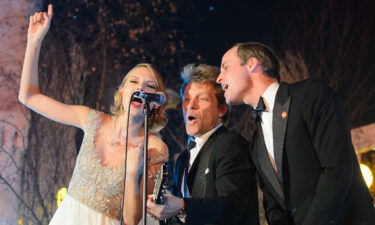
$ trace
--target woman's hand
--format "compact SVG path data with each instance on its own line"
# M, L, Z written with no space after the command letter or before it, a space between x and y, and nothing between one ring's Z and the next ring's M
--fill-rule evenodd
M37 12L30 16L29 20L28 37L28 42L35 43L41 43L49 29L53 13L53 7L50 3L48 6L48 12Z

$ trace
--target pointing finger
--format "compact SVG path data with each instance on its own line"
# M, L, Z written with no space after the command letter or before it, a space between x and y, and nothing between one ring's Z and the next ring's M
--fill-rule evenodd
M47 13L50 18L53 16L53 6L54 5L50 4L48 6L48 13Z

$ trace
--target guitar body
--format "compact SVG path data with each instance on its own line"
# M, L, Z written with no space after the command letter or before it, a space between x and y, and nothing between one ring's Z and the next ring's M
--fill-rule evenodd
M153 196L156 204L160 204L160 205L164 204L164 196L162 195L166 194L166 190L168 189L168 164L167 162L163 164L161 169L160 169L156 178L153 192ZM184 224L176 217L174 217L163 220L157 220L153 218L149 215L147 218L147 224L149 225L153 225L157 224L162 225L167 225Z

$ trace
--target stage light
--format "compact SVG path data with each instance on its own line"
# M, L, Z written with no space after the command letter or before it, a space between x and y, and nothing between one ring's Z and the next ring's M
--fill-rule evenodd
M372 172L368 166L364 164L360 164L360 168L363 176L368 188L372 185L373 181L373 176Z
M59 207L59 206L65 197L67 193L67 188L65 187L63 187L59 189L56 194L57 203L57 207Z

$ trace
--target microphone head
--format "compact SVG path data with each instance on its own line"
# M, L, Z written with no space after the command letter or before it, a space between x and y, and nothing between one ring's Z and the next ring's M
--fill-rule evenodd
M162 92L151 93L147 93L142 91L136 91L131 95L133 95L132 100L137 100L141 99L145 100L149 102L152 102L157 105L160 106L166 103L166 95Z
M159 101L155 103L159 106L161 106L165 104L167 99L165 94L162 92L157 92L156 94L160 95L159 96Z
M131 101L134 101L138 102L143 103L142 98L142 92L138 91L134 91L132 94Z

